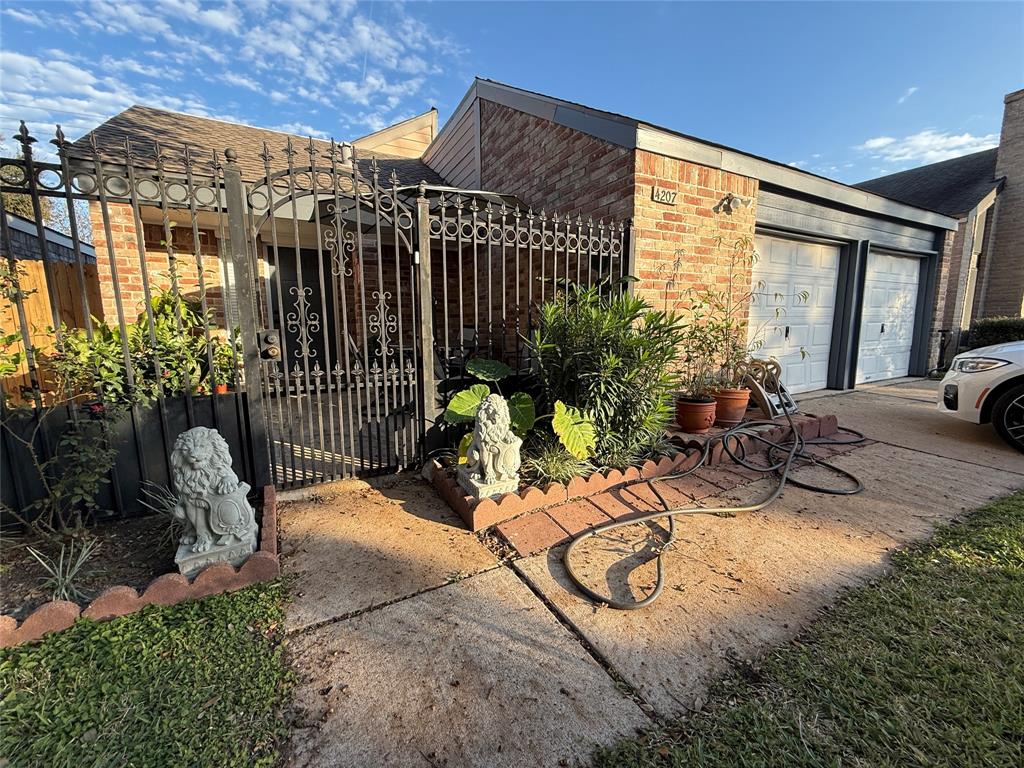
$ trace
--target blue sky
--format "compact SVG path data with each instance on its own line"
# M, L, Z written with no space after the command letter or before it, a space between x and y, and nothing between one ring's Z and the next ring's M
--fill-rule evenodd
M443 124L476 74L619 113L851 182L996 145L1004 93L1024 87L1024 3L700 3L304 2L164 0L84 0L73 2L2 0L0 16L0 131L8 141L20 117L44 140L58 120L73 138L135 102L299 133L351 139L437 105Z

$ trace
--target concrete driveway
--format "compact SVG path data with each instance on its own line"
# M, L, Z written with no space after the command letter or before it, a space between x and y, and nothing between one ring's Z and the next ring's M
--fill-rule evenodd
M643 611L617 612L592 606L570 589L558 549L506 563L465 530L422 481L404 478L379 484L349 483L317 489L314 499L290 503L281 512L283 552L295 599L289 613L289 653L298 675L296 719L286 761L293 766L557 766L585 764L594 749L703 704L708 683L737 659L750 658L792 637L842 590L882 574L892 549L927 537L936 526L1024 485L1024 457L1001 444L988 427L968 426L933 411L934 382L914 381L852 393L804 398L806 412L838 414L840 424L863 431L876 442L831 459L861 478L866 490L858 496L832 496L789 487L775 504L760 513L726 519L708 516L689 518L667 558L668 584L660 602ZM587 542L577 564L597 588L616 594L641 594L654 583L653 546L664 532L656 526L635 526L619 536ZM700 502L711 507L757 500L771 490L771 480L757 480ZM817 483L834 482L818 468L805 468L798 474Z
M841 425L854 428L881 442L966 462L1018 472L1024 472L1024 454L1010 448L998 437L990 424L976 425L940 413L935 406L940 382L926 379L913 379L894 384L882 384L863 387L851 392L839 393L817 393L797 398L802 410L813 413L831 413L837 415Z

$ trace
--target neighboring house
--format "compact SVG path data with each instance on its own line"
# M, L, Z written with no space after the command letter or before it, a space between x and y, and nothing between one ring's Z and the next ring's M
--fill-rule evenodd
M365 175L374 156L385 178L394 171L401 186L426 182L440 196L453 189L494 190L497 199L555 213L633 222L628 269L640 279L637 289L658 306L677 307L686 289L725 279L734 242L747 238L761 255L751 274L739 279L766 286L751 308L751 325L763 329L766 344L760 354L777 356L785 365L785 379L794 391L854 387L857 383L926 372L935 359L945 305L938 287L947 279L946 233L957 228L956 218L858 189L766 159L629 118L478 78L438 135L434 110L345 145ZM94 139L103 156L123 160L125 139L131 139L136 157L157 142L166 149L188 147L202 162L229 147L240 149L238 163L247 182L289 166L281 147L289 137L277 132L143 107L132 107L98 127L75 145L86 150ZM109 205L110 236L117 251L144 250L150 273L167 269L166 230L160 207L142 207L142 247L130 204ZM199 250L188 227L171 230L176 251L208 253L206 293L223 323L233 324L230 305L217 295L217 285L231 283L230 271L216 259L223 238L215 217L201 216ZM128 259L116 265L122 300L137 305L144 290ZM103 284L107 236L99 205L92 204L93 226ZM301 236L302 270L316 270L317 249ZM380 276L358 276L369 293L392 280L386 267ZM269 247L257 267L262 276L277 268L295 269L287 259L275 267ZM181 263L178 277L184 286L198 287L197 270ZM299 164L309 140L291 136ZM272 306L268 313L283 328L284 309ZM258 157L264 141L274 157L265 163ZM450 335L481 332L457 323ZM434 271L434 305L440 303L439 276ZM109 313L115 298L111 288L103 294ZM283 245L291 245L288 232L276 234ZM329 144L314 140L312 146L323 151ZM806 290L807 302L792 298ZM337 301L326 299L328 315Z
M638 289L658 305L674 306L684 289L725 278L733 243L740 237L752 239L760 256L751 279L766 286L751 312L751 327L764 327L766 343L760 354L777 356L785 365L785 381L795 391L853 387L858 383L926 372L936 357L938 324L945 307L936 289L944 281L946 233L956 227L955 218L842 184L792 167L634 119L478 78L424 156L425 162L454 185L509 192L537 208L633 220L633 271L640 279ZM809 294L806 303L792 298L804 290Z
M911 204L938 211L957 219L958 225L951 247L941 326L958 337L977 318L1024 314L1024 90L1006 95L1003 123L999 147L866 181L855 186Z

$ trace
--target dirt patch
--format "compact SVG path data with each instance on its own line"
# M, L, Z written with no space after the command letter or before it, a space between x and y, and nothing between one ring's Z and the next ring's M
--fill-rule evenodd
M78 601L82 608L108 587L126 585L141 590L159 575L176 571L174 560L175 545L167 537L167 520L154 515L145 517L101 524L89 530L89 534L98 541L98 545L75 583L88 598ZM41 585L48 573L28 551L30 547L53 559L59 558L60 546L26 535L5 535L0 546L0 612L22 620L37 607L51 599L52 595Z

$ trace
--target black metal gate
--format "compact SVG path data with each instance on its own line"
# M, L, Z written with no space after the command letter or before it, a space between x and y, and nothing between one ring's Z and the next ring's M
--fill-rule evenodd
M307 485L336 478L398 471L419 464L424 426L422 388L425 348L418 308L419 277L416 202L393 174L385 181L375 160L365 163L365 171L344 145L310 143L298 151L289 140L278 158L263 146L264 177L243 187L244 200L238 201L228 178L228 209L244 206L248 213L246 237L258 287L257 314L262 360L262 394L268 427L274 483L282 487Z

